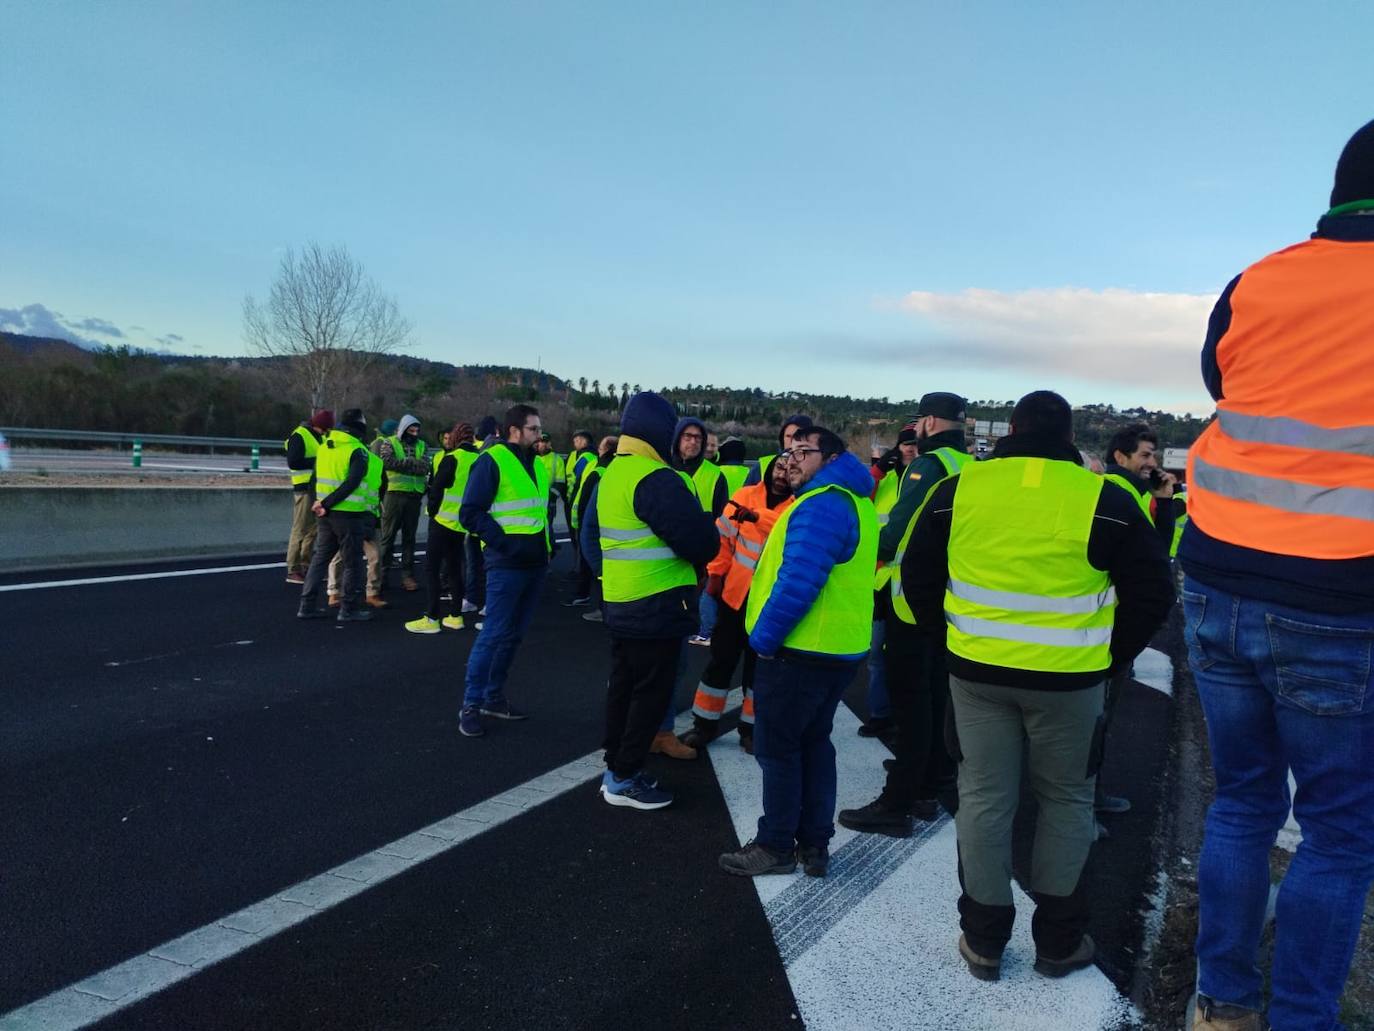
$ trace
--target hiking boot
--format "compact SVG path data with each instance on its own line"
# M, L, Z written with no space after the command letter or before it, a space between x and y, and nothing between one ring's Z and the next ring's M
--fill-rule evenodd
M671 758L681 760L691 760L697 758L698 753L696 749L685 744L678 740L671 730L664 730L656 733L649 748L651 753L663 754Z
M983 956L976 953L968 943L965 935L961 934L958 943L958 949L970 972L975 978L986 981L996 981L1000 979L1000 955L996 957Z
M916 820L928 823L935 822L940 816L940 807L938 801L933 799L917 799L913 801L910 810L912 816Z
M840 810L837 817L839 823L848 829L868 833L876 833L899 838L911 837L913 829L913 822L911 813L904 809L889 806L880 798L860 808Z
M384 600L380 595L370 595L366 597L366 603L369 607L378 609L387 608L389 603Z
M373 613L366 609L354 609L352 610L341 608L336 617L337 622L369 621L373 619Z
M798 858L803 868L804 875L812 877L823 878L827 876L830 856L827 847L819 846L799 845L798 850Z
M773 874L790 874L796 869L796 854L793 849L781 854L752 840L737 851L723 854L718 859L720 868L730 874L740 876L755 876Z
M1060 959L1053 959L1042 955L1038 949L1033 969L1045 977L1060 978L1070 973L1093 965L1095 954L1095 945L1091 937L1085 933L1075 949L1067 956Z
M868 721L862 724L858 730L859 736L870 738L883 738L896 732L896 723L891 717L871 717Z
M739 728L739 742L741 749L750 755L754 755L754 737L752 729L745 729L750 726L742 723Z
M478 711L474 708L464 708L460 713L459 728L461 735L469 737L480 737L485 735L485 731L482 725Z
M465 628L465 622L461 615L456 615L443 618L440 622L443 628L453 630L461 630Z
M341 595L332 593L327 596L327 603L328 607L338 607L341 602Z
M1235 1005L1218 1003L1199 993L1192 1028L1196 1031L1267 1031L1268 1026L1261 1013Z
M529 714L514 708L504 699L487 701L478 707L478 712L485 716L506 720L515 721L529 719Z
M285 579L285 583L295 585L303 585L305 581L305 577L303 572L299 570L294 569L287 572Z
M887 758L882 761L882 767L885 772L891 772L896 768L896 758Z
M699 750L703 749L719 735L719 720L707 720L697 715L694 719L693 726L683 733L680 739L684 745Z
M299 619L319 619L328 617L328 612L315 607L313 604L309 605L302 603L299 607L296 616Z
M1097 813L1112 814L1121 814L1131 810L1132 804L1128 799L1099 792L1095 797L1094 808Z
M427 616L423 616L419 618L405 623L404 628L411 633L428 635L441 633L441 627L440 622Z
M623 781L617 778L608 769L603 775L600 791L605 801L610 805L645 810L661 809L671 804L673 800L672 794L659 787L657 782L646 776L642 771Z
M404 574L401 583L403 589L408 592L414 592L419 590L419 585L412 575Z

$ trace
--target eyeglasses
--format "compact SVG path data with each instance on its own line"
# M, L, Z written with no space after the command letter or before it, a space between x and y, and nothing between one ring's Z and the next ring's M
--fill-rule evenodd
M780 458L793 461L801 461L805 460L806 455L813 453L821 454L821 449L817 448L799 447L795 447L788 450L785 450L780 453Z

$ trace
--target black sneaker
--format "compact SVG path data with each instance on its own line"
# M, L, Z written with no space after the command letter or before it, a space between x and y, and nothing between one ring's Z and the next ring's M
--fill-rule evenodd
M913 822L911 813L905 810L890 807L880 798L860 808L841 810L838 814L838 822L846 828L861 832L882 834L893 837L903 838L912 836Z
M316 606L302 604L298 609L296 616L299 619L319 619L328 617L328 612L315 607Z
M698 716L694 718L693 726L684 732L679 738L684 744L699 750L704 748L719 735L719 720L707 720Z
M752 730L746 731L743 724L741 726L739 736L739 741L741 749L750 755L754 755L754 738Z
M1097 813L1112 814L1120 814L1130 811L1132 807L1131 802L1126 798L1108 795L1104 793L1098 793L1095 798L1094 808Z
M373 612L368 609L362 609L346 610L342 608L336 617L337 622L369 621L373 619Z
M1040 954L1038 950L1033 970L1045 977L1060 978L1070 973L1093 965L1095 954L1095 945L1093 939L1085 933L1075 950L1061 959L1051 959Z
M529 713L511 707L506 700L502 699L484 703L478 707L478 712L482 715L495 718L514 721L529 719Z
M822 878L826 877L828 872L829 856L828 848L821 846L800 845L798 849L798 859L802 865L804 874L811 877Z
M738 851L722 854L718 860L720 868L730 874L749 877L772 874L790 874L796 869L796 851L790 850L785 853L778 853L752 840Z
M859 727L858 732L859 736L870 738L883 738L896 732L896 723L891 717L873 717Z
M933 822L939 818L940 810L938 800L933 799L917 799L913 801L910 812L914 819L929 823Z
M589 605L591 600L589 596L579 596L563 603L564 607L577 607Z

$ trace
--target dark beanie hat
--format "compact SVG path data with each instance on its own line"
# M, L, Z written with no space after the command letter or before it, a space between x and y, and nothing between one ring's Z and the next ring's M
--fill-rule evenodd
M316 429L322 432L326 432L333 429L335 425L335 418L332 410L324 409L318 409L314 413L311 420L311 425Z
M363 411L357 408L344 410L338 421L339 427L357 434L365 431L367 426Z
M1374 201L1374 121L1370 121L1355 133L1346 144L1337 163L1334 184L1330 199L1330 206L1335 207L1355 201Z
M918 410L918 417L931 416L950 421L960 422L966 419L966 401L959 395L947 392L929 392L921 398Z
M899 432L897 439L897 444L900 445L906 443L915 443L917 440L916 428L908 425L903 427Z
M789 425L793 425L800 429L808 429L812 427L813 421L809 416L798 413L787 416L782 422L778 433L779 447L782 446L785 429Z
M497 421L495 417L488 415L481 420L477 428L476 433L477 439L483 440L497 433Z

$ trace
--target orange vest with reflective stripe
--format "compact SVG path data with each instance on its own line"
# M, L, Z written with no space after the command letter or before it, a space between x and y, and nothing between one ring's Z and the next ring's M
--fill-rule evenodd
M739 488L730 499L758 513L758 522L736 522L728 517L735 510L729 504L717 521L717 528L721 536L721 550L707 571L718 573L728 555L729 565L724 571L725 580L721 600L734 609L742 609L753 581L754 570L769 533L779 517L793 502L793 498L786 499L775 508L767 509L767 488L764 482Z
M1226 397L1218 403L1218 416L1190 450L1187 476L1190 517L1209 537L1269 553L1320 559L1344 559L1374 555L1374 393L1370 384L1370 349L1374 336L1374 243L1312 239L1270 255L1245 271L1231 294L1231 325L1218 343L1216 356Z

